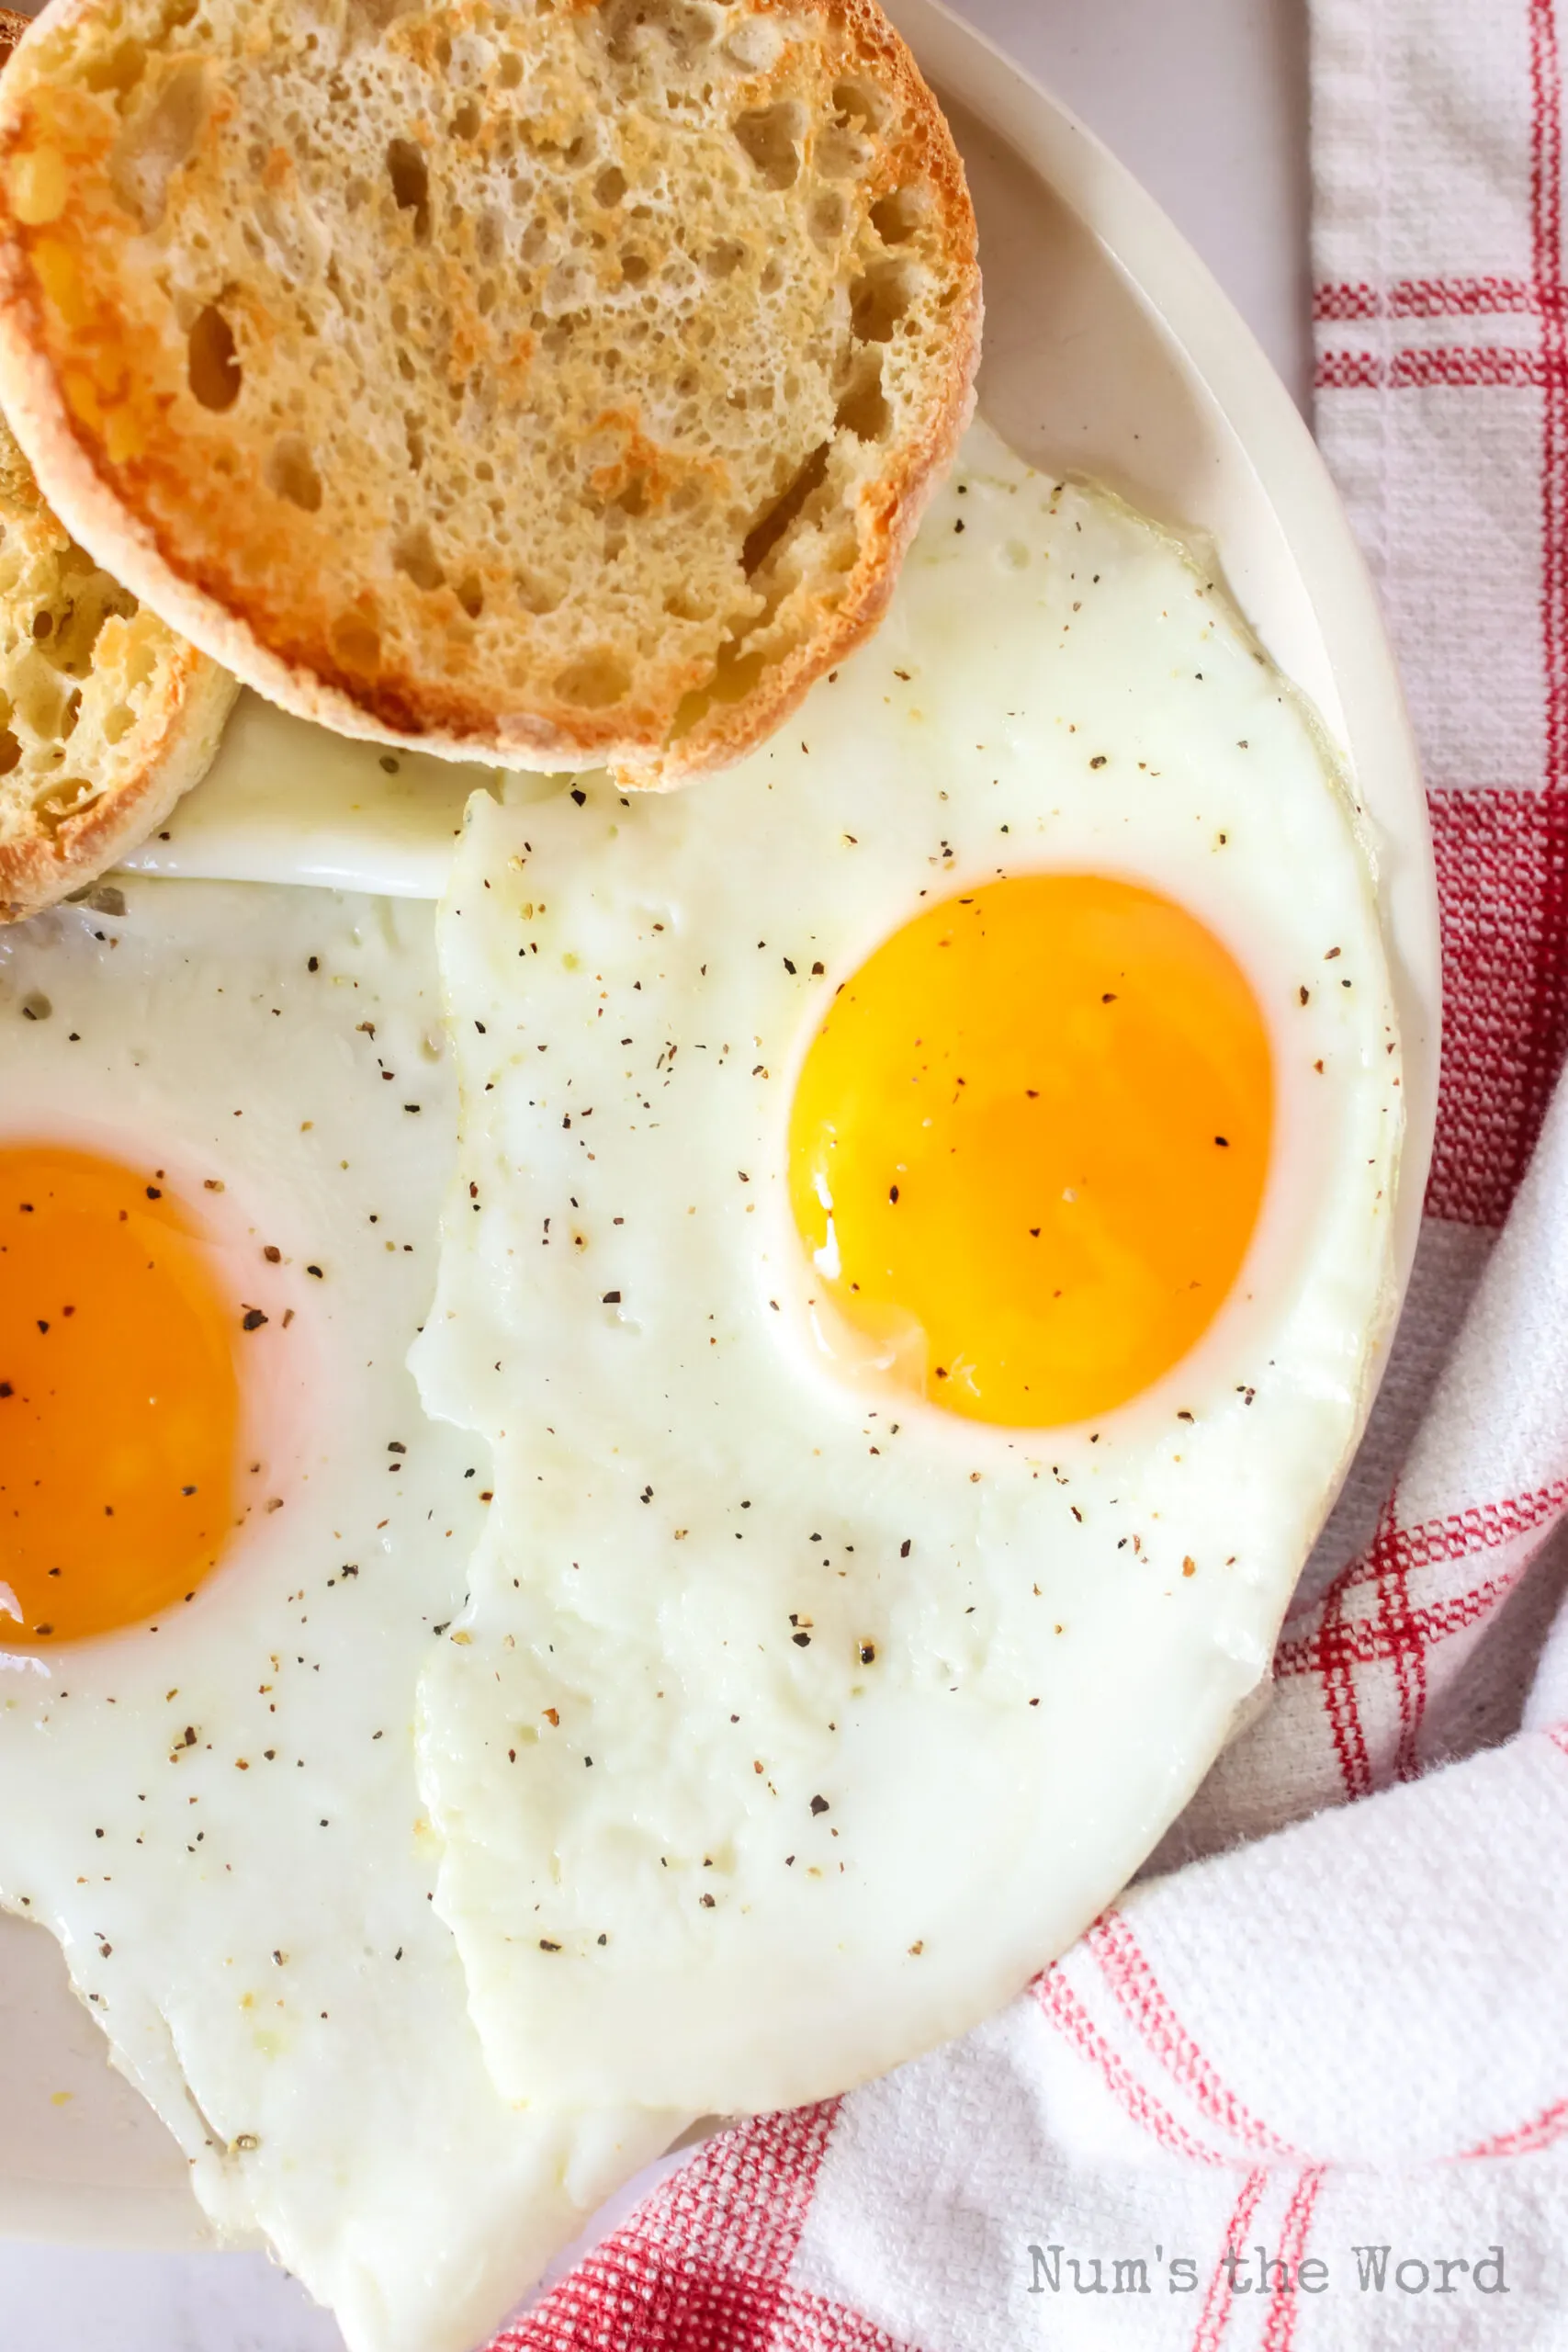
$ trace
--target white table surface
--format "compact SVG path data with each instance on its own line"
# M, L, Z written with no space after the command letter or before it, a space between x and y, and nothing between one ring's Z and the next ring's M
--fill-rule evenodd
M1305 0L952 0L952 5L1077 111L1133 168L1208 262L1292 390L1304 403L1308 376ZM118 2253L0 2243L0 2343L6 2352L342 2352L340 2333L294 2283L257 2255Z

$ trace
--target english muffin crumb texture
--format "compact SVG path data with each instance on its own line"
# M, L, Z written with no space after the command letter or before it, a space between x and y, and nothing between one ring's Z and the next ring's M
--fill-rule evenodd
M144 607L77 546L45 505L13 435L0 422L0 922L24 918L91 882L161 820L210 763L236 684Z
M279 701L350 730L526 763L616 763L633 782L659 782L736 757L879 617L922 501L967 418L980 313L973 217L952 136L904 49L870 0L56 0L0 91L0 388L47 491L96 551L205 646Z

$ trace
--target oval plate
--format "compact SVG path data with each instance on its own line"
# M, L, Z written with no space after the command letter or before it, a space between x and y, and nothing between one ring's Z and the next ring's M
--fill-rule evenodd
M1441 989L1436 892L1425 796L1392 655L1363 564L1332 483L1304 423L1258 345L1202 264L1137 182L1077 120L935 0L884 0L950 112L978 211L987 306L980 406L1006 439L1037 466L1093 475L1185 536L1211 543L1233 597L1280 668L1311 698L1344 761L1377 851L1382 910L1404 1035L1407 1121L1395 1225L1401 1293L1414 1255L1434 1129ZM23 1921L0 1916L0 2232L16 2236L151 2247L211 2244L174 2141L107 2063L98 2032L70 1992L54 1946ZM441 849L451 841L451 811L440 812Z

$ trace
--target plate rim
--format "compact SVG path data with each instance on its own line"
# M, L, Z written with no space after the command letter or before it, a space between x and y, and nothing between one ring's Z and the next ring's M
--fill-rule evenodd
M1441 1013L1440 936L1431 832L1417 751L1388 633L1367 565L1334 481L1307 423L1253 334L1208 266L1139 179L1058 96L943 0L883 0L927 78L948 88L1072 211L1168 335L1233 437L1276 519L1320 638L1339 707L1322 713L1356 780L1377 775L1381 828L1393 853L1393 874L1379 873L1379 903L1399 1000L1405 1074L1406 1122L1394 1214L1395 1307L1404 1301L1416 1241L1435 1132ZM148 2251L213 2245L211 2230L183 2178L139 2191L115 2185L6 2174L0 2150L0 2238Z
M1393 650L1368 563L1311 425L1215 275L1139 179L1061 98L944 0L882 0L927 78L951 90L1074 213L1163 329L1231 434L1277 521L1320 639L1338 707L1309 696L1345 763L1359 808L1366 806L1369 778L1376 777L1377 810L1369 811L1378 906L1399 1014L1405 1122L1395 1188L1393 1289L1373 1379L1382 1378L1414 1261L1435 1141L1442 1024L1441 942L1433 838L1419 753Z

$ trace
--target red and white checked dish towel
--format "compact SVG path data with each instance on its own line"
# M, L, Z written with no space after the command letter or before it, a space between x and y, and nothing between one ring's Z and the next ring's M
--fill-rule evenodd
M1318 429L1379 580L1404 669L1430 786L1445 929L1448 1050L1435 1164L1413 1293L1371 1433L1279 1645L1271 1707L1216 1768L1144 1882L987 2028L852 2097L732 2131L697 2154L498 2341L509 2352L1317 2352L1442 2346L1506 2352L1568 2344L1568 1093L1551 1099L1568 1027L1568 290L1563 283L1562 135L1568 0L1313 0Z

